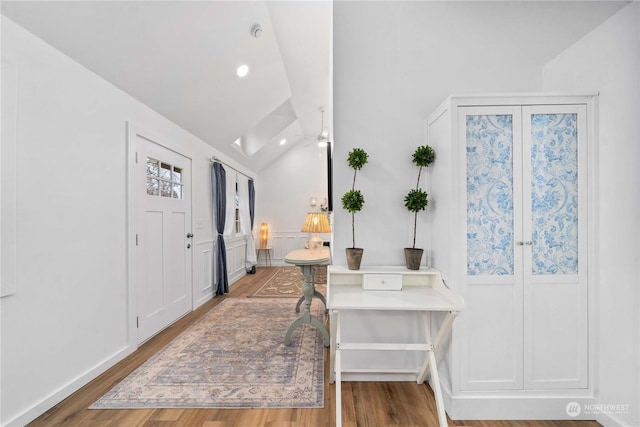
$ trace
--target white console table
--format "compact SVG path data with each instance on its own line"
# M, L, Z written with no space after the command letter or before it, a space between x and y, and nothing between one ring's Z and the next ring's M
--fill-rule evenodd
M450 330L455 317L464 307L463 299L451 291L444 285L440 272L433 269L409 270L404 267L367 267L360 270L348 270L346 266L329 266L327 277L327 305L330 315L331 332L330 367L330 380L336 382L336 426L341 426L342 420L341 408L342 350L376 351L383 350L423 351L427 353L423 366L416 373L416 383L422 383L431 371L430 383L434 392L440 426L448 426L441 393L436 361L436 354ZM341 314L347 311L400 311L421 313L425 332L424 343L347 342L341 340ZM431 340L430 325L432 312L446 312L447 314L437 333L435 341ZM401 290L378 290L387 287L396 289L401 286ZM374 290L364 290L363 283L369 288ZM359 373L367 370L360 368Z

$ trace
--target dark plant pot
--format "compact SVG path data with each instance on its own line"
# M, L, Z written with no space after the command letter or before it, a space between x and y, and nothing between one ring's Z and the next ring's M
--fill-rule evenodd
M346 248L347 265L349 270L359 270L362 258L363 252L363 248Z
M411 248L404 248L404 251L406 263L406 267L410 270L419 270L423 253L423 249Z

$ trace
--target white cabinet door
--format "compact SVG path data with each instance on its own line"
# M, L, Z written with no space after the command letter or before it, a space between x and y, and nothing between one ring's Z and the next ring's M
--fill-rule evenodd
M459 320L463 336L460 341L461 359L461 390L481 390L587 388L588 323L587 296L586 115L586 106L542 106L459 107L458 140L464 143L466 180L465 204L466 214L466 308Z
M522 248L524 255L523 281L524 311L524 384L527 389L572 388L587 388L588 323L587 262L587 141L586 106L523 106L523 184L524 196Z
M521 181L521 107L469 107L460 109L459 117L458 140L464 143L466 179L465 203L466 215L466 306L458 321L465 336L461 336L461 390L521 389L523 385L522 362L523 358L522 253L515 248L515 236L522 234L522 186L513 184Z

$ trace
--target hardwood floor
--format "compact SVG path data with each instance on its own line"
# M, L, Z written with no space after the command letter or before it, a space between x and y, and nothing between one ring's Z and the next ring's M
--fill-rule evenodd
M216 297L178 321L143 345L134 353L32 422L29 426L135 427L172 427L176 426L195 427L229 427L234 426L263 427L318 427L335 425L335 412L334 408L335 388L328 380L329 364L329 352L325 349L325 378L324 409L148 409L126 410L88 410L90 405L212 308L226 298L241 298L251 296L278 267L258 268L256 274L246 276L232 286L228 296ZM348 427L362 426L381 427L386 426L427 427L439 425L432 390L425 384L419 385L414 382L393 382L385 383L363 382L344 382L343 387L343 426ZM449 421L449 426L488 427L595 427L601 425L594 421Z

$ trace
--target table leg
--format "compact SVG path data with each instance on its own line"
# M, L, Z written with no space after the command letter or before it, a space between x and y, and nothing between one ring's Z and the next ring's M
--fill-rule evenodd
M301 304L305 301L305 296L303 295L298 301L296 305L295 312L298 313L300 312L300 308Z
M440 384L439 379L435 358L435 355L433 350L428 351L428 356L430 360L431 370L431 380L430 384L434 392L439 422L440 427L447 427L448 425Z
M316 298L320 299L325 307L325 313L326 311L326 301L325 296L315 290L315 275L314 273L312 280L312 284L313 294ZM298 313L300 312L300 307L302 303L303 303L305 299L304 295L297 301L295 312Z
M326 301L325 296L318 292L314 290L313 295L317 298L324 304L326 310ZM300 307L305 300L304 294L297 302L295 312L298 313L300 312Z
M330 345L328 332L320 320L316 317L311 315L310 309L314 292L314 287L313 287L315 271L315 265L302 265L300 267L303 273L305 280L303 287L303 291L305 306L303 315L295 320L287 332L285 339L285 344L290 346L291 340L291 336L294 330L299 326L303 324L310 324L318 329L323 334L325 347L329 347Z
M331 342L330 349L330 375L329 379L330 383L334 383L336 375L335 370L336 345L337 343L336 339L337 335L337 330L339 319L339 311L331 310L329 314L330 318L330 338Z
M334 366L333 373L335 373L335 392L336 394L335 399L336 423L336 427L341 427L342 423L341 380L341 351L339 347L341 342L340 323L340 316L338 311L336 317L335 335L334 344L332 347L334 354Z
M325 307L326 309L326 300L324 296L319 292L315 291L315 286L314 289L314 294L313 294L316 298L320 299L323 304Z
M443 322L438 331L435 342L433 342L433 347L436 358L436 360L439 353L440 347L442 343L451 329L454 320L458 313L459 312L449 312L445 318ZM417 381L419 384L425 381L427 376L429 373L429 364L426 358L423 366L418 376ZM425 319L425 328L430 328L430 318L428 313L424 313Z
M423 367L417 378L419 384L423 382L430 369L431 373L431 379L430 384L434 394L440 427L446 427L448 426L440 384L436 361L436 348L431 339L430 326L431 312L423 312L426 343L429 346ZM444 335L443 328L450 328L453 318L453 312L450 312L440 329L437 338L441 340ZM451 322L447 322L451 316Z

